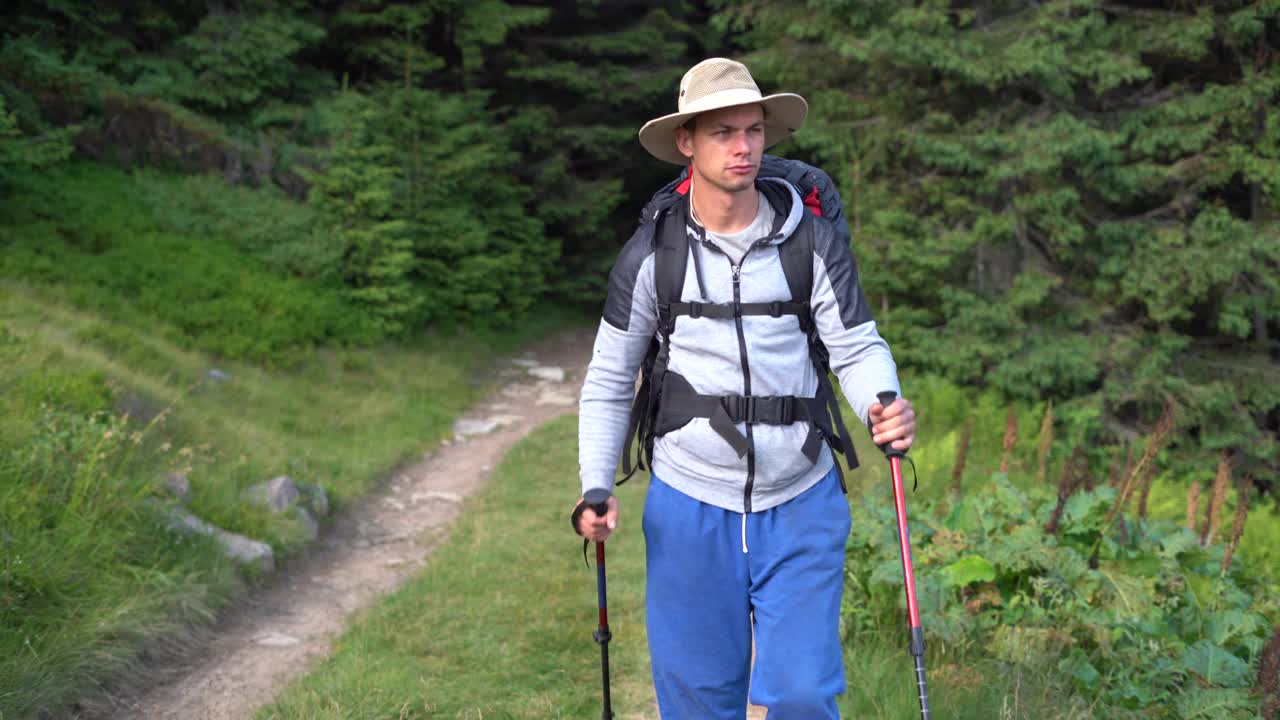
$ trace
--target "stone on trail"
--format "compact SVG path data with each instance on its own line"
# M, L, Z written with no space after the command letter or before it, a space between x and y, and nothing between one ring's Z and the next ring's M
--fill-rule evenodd
M424 492L416 492L411 495L410 500L415 505L421 502L435 500L455 503L459 503L463 502L463 496L454 493L443 491L426 491Z
M224 382L230 380L231 378L230 374L218 368L210 368L206 374L209 379L215 382Z
M537 405L571 406L577 402L577 398L571 393L556 391L550 388L544 388L534 403Z
M534 386L522 384L514 384L503 388L500 393L504 396L517 399L531 396L537 390Z
M566 375L565 371L562 367L548 366L533 367L528 369L528 374L538 379L556 383L561 383L565 381Z
M324 517L328 515L330 508L327 493L323 487L317 484L309 483L296 483L300 496L300 503L318 517Z
M528 369L529 368L533 368L538 366L538 361L531 357L523 357L513 358L510 360L511 364Z
M242 499L277 514L285 511L297 503L300 497L300 492L296 483L288 476L279 476L268 481L246 488L241 495Z
M287 647L299 644L300 641L296 638L273 630L269 630L261 633L253 637L253 642L258 645L269 647Z
M319 524L317 520L308 509L297 505L294 509L294 514L302 525L308 541L314 541L319 535Z
M254 566L265 573L274 570L274 555L270 545L221 529L206 522L184 510L171 507L161 507L167 526L172 530L188 535L201 535L214 538L222 547L226 556L243 564Z
M453 428L456 435L464 437L472 435L478 435L490 433L500 428L517 422L521 420L520 416L505 414L501 414L483 418L464 418L456 421Z

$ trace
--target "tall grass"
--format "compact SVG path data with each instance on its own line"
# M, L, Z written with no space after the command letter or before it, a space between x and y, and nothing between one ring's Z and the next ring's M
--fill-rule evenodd
M208 539L183 537L169 531L147 501L167 501L159 481L171 472L183 471L191 482L190 510L213 524L269 543L285 561L305 544L306 530L293 515L275 516L240 501L243 488L281 474L324 486L338 509L447 436L458 413L487 391L493 358L578 319L546 308L511 332L437 331L390 343L360 334L359 321L327 278L306 273L306 244L274 233L312 226L305 208L278 197L220 188L218 182L74 164L25 181L0 207L0 719L56 716L106 683L126 681L145 648L181 649L192 627L206 623L247 579Z
M214 359L119 323L54 303L27 289L0 286L0 353L0 686L0 718L25 718L63 706L130 668L148 643L181 645L188 623L204 624L245 579L207 540L175 536L147 508L147 499L165 500L159 481L172 471L185 471L192 485L191 510L211 523L270 543L284 558L302 548L306 533L293 516L275 516L241 502L243 488L281 474L324 486L339 509L452 432L452 420L490 386L483 376L494 354L564 321L557 313L529 323L526 334L497 342L476 334L452 334L370 349L320 350L288 372ZM218 382L207 375L214 365L230 377Z

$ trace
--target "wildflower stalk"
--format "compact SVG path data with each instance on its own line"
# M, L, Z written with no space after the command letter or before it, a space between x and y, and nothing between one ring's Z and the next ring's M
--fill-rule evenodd
M1138 483L1138 478L1154 461L1156 455L1171 435L1174 423L1173 402L1167 402L1160 418L1149 437L1143 453L1130 474L1122 480L1117 497L1106 517L1102 530L1090 553L1090 557L1096 557L1103 538L1110 530L1132 495Z
M1078 444L1064 465L1058 487L1058 498L1057 503L1045 528L1045 533L1051 535L1056 534L1061 517L1067 501L1079 486L1076 480L1076 467L1083 457L1083 448Z
M1047 471L1047 460L1053 441L1053 432L1054 416L1052 399L1047 405L1042 421L1037 444L1038 471L1037 476L1037 485L1044 483Z
M1206 547L1214 543L1220 526L1222 510L1225 504L1231 476L1231 459L1228 451L1222 450L1209 502L1201 531L1201 545Z
M1000 472L1008 474L1010 456L1017 440L1017 418L1014 405L1011 403L1009 407L1006 423L1006 428L1003 440L1003 452L1000 465Z
M1148 504L1150 492L1156 471L1156 467L1153 461L1144 471L1140 485L1138 514L1140 518L1146 519L1148 512Z
M1220 571L1225 575L1229 571L1234 554L1237 549L1246 524L1249 506L1252 481L1247 475L1238 487L1237 503L1232 526L1231 535L1225 549Z
M1198 512L1198 508L1202 490L1201 484L1198 480L1193 482L1188 491L1188 496L1185 520L1185 527L1190 530L1195 530L1195 519Z

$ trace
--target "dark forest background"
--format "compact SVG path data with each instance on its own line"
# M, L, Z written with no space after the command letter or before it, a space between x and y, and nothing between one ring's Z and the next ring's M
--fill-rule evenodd
M1054 400L1081 443L1098 446L1131 439L1171 402L1178 409L1179 449L1198 456L1229 448L1264 485L1275 472L1280 409L1280 261L1280 133L1277 5L1273 2L589 2L569 3L320 1L246 2L15 2L0 10L5 45L0 53L0 183L12 187L38 166L76 159L221 175L234 185L274 186L313 211L242 241L282 275L340 286L347 319L315 330L322 341L360 343L442 324L508 324L542 299L598 305L609 266L645 198L674 172L640 150L634 133L646 119L672 110L674 90L685 68L708 55L731 55L748 61L767 91L784 88L808 96L812 119L803 134L776 151L815 162L833 175L842 190L865 285L902 363L1019 400ZM230 345L212 350L267 359L293 350L288 336L250 350ZM9 273L30 271L9 246Z
M212 543L179 538L163 521L172 474L191 475L190 511L289 556L305 551L314 530L246 503L244 489L285 472L329 489L339 510L454 433L453 420L480 398L496 357L599 312L608 271L649 195L679 171L645 154L635 137L645 120L673 111L679 77L695 62L718 54L746 61L765 92L798 91L811 103L807 128L771 152L816 163L838 183L863 284L921 414L921 488L911 520L932 648L955 667L979 668L992 698L1016 696L1026 667L1076 705L1049 694L1029 716L1225 718L1280 717L1280 639L1267 623L1276 616L1280 406L1280 0L1193 2L1177 0L882 0L583 2L324 0L21 0L0 6L0 717L49 717L136 670L147 646L181 655L188 629L210 622L253 572L232 568ZM843 623L859 667L882 667L900 632L900 568L876 469L864 466L855 492ZM574 473L569 465L546 471L548 485ZM971 717L990 717L991 702L979 698ZM886 683L865 676L873 703ZM867 632L895 640L866 646Z

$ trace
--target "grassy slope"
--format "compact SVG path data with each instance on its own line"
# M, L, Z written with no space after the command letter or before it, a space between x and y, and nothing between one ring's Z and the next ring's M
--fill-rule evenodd
M565 498L575 485L576 419L569 417L545 426L515 448L496 471L494 483L471 502L448 541L418 578L360 619L339 642L336 654L258 714L259 720L305 718L591 718L599 713L599 654L589 635L596 624L594 575L582 565L579 546L565 524ZM656 717L647 661L643 619L643 549L640 527L644 480L620 491L626 508L617 538L610 543L609 580L615 705L620 718ZM935 650L929 659L935 705L952 718L992 718L1006 706L1009 718L1084 718L1039 678L1004 675L1003 668ZM840 701L846 717L897 719L916 714L913 676L902 633L855 639L845 658L850 691Z
M35 183L58 193L7 197L0 233L0 581L0 719L54 712L131 666L143 647L180 647L189 622L203 623L246 579L208 542L181 538L167 531L142 500L165 497L159 483L172 470L186 470L192 485L191 511L214 524L273 544L279 556L298 551L304 542L303 530L292 518L267 515L239 502L242 488L281 474L325 486L339 508L447 435L457 414L487 389L482 378L494 357L567 322L552 312L523 325L520 334L438 333L403 343L325 348L289 326L291 313L343 309L324 282L287 278L222 235L183 231L149 203L171 181L191 189L193 180L77 166ZM272 292L255 295L256 313L248 316L233 302L240 289L197 284L177 247L202 246L197 264ZM269 330L271 343L257 346L267 364L216 357L208 349L246 347ZM266 216L298 212L284 200L253 196L253 210ZM200 224L196 209L165 209L171 219L183 213ZM199 182L206 199L218 197L218 184ZM229 213L246 198L220 198ZM214 366L231 376L224 382L209 378ZM199 308L164 308L187 302Z

